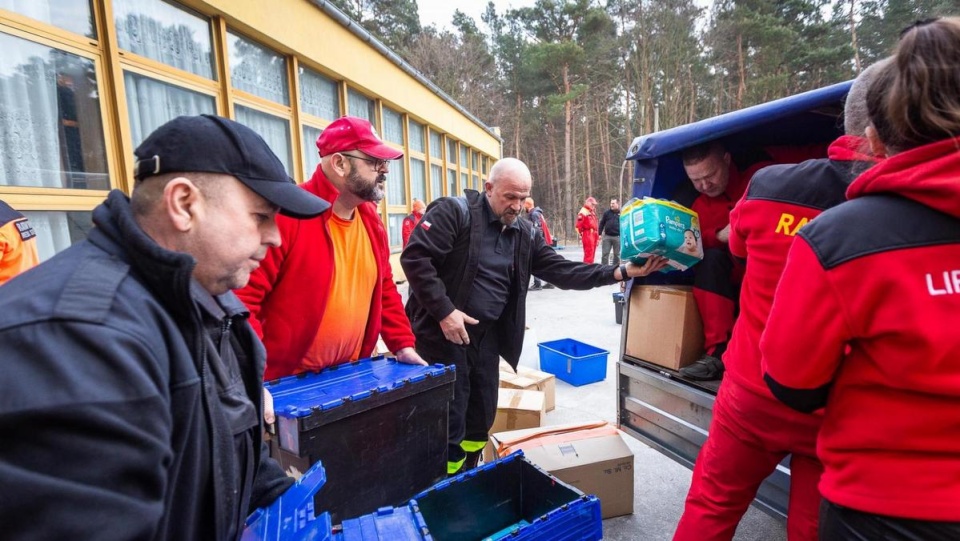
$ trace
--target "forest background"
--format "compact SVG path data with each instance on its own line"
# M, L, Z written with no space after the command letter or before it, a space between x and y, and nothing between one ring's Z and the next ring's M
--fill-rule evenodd
M708 8L693 0L537 0L534 6L498 12L491 1L478 22L457 10L448 29L421 26L416 0L331 0L335 4L487 125L501 128L504 156L517 156L529 165L534 178L533 197L544 208L555 234L572 240L575 214L588 194L600 200L600 213L611 197L629 196L631 168L623 165L627 149L635 137L853 78L862 69L891 51L901 30L916 21L933 16L960 14L960 0L714 0Z

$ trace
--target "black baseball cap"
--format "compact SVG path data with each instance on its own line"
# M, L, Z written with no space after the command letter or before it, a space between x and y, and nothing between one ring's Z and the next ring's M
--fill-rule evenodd
M198 172L227 174L235 177L257 194L280 208L280 213L295 218L310 218L318 215L330 208L330 203L299 187L287 174L282 164L261 136L244 125L229 119L213 115L180 116L162 125L147 137L135 151L137 161L134 167L134 178L138 181L160 174Z

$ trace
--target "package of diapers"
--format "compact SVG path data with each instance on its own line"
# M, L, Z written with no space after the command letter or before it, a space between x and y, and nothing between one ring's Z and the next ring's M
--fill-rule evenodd
M702 259L703 251L698 213L671 201L645 197L641 199L631 199L621 208L620 225L621 259L643 264L650 255L658 255L668 258L669 262L662 272L685 270L694 265Z

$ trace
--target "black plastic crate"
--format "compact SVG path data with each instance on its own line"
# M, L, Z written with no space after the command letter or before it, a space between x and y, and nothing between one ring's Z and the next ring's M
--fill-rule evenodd
M445 477L448 424L448 405L453 396L454 368L445 365L421 366L401 364L391 359L375 358L342 365L319 372L293 376L267 383L266 387L272 393L277 417L277 433L271 446L272 454L286 470L306 471L314 462L322 461L327 473L327 482L315 499L316 510L330 512L334 525L348 518L372 512L381 506L398 506Z

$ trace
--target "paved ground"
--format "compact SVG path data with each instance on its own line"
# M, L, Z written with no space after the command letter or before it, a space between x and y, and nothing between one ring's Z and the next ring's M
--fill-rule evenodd
M616 363L619 352L621 325L616 324L612 293L619 291L619 286L613 285L586 291L566 291L555 289L530 292L528 296L528 330L521 364L537 367L539 362L536 343L563 338L572 338L610 351L606 380L577 388L557 380L557 409L547 414L547 425L601 419L616 424L617 410ZM624 433L624 438L635 454L635 476L634 515L604 520L604 540L669 540L682 512L684 499L691 479L690 470ZM735 539L739 541L779 541L787 539L783 523L752 507L739 526ZM582 258L582 249L577 245L559 252L572 260Z
M527 304L527 332L520 364L539 369L538 342L567 338L572 338L610 351L606 380L577 388L558 380L556 387L556 409L545 416L547 425L602 420L617 424L616 364L619 353L621 325L616 324L612 293L619 291L619 286L611 285L588 291L568 291L553 289L529 292ZM635 454L635 479L634 514L605 520L603 524L604 539L614 541L653 541L670 540L683 509L683 504L691 478L691 471L625 433L624 439ZM750 508L737 530L735 541L786 541L786 535L783 523L754 508ZM582 259L582 249L577 245L559 251L570 259ZM403 284L399 287L405 298L408 288Z

